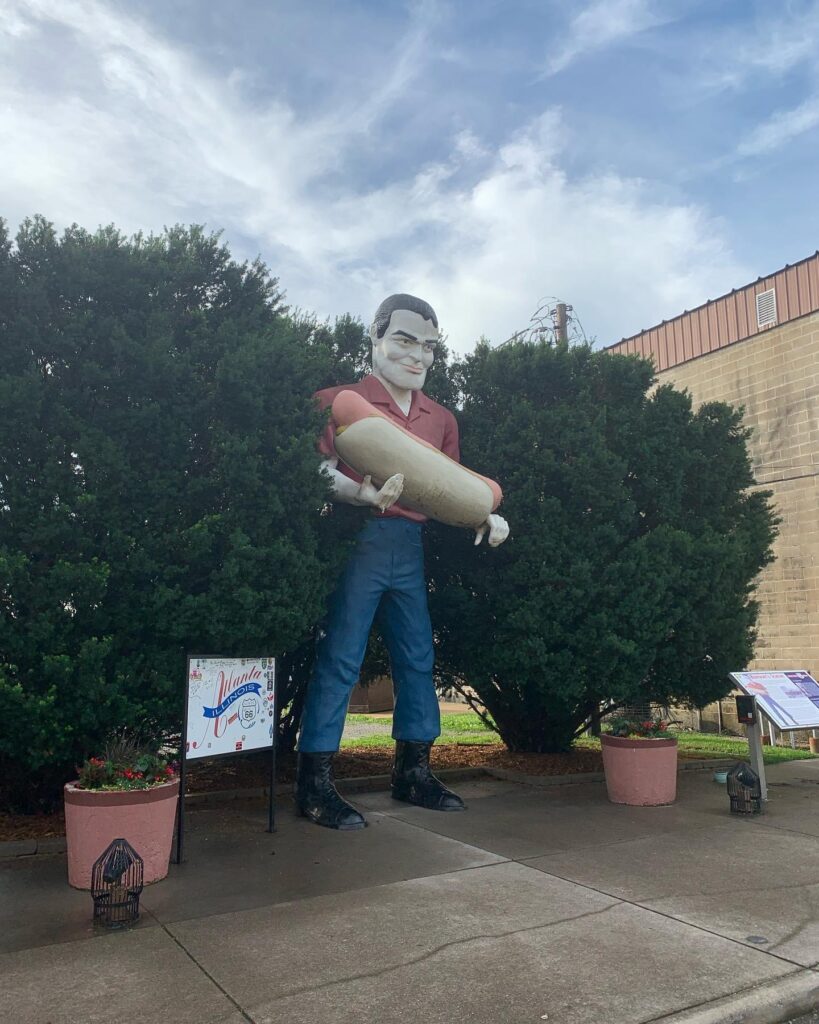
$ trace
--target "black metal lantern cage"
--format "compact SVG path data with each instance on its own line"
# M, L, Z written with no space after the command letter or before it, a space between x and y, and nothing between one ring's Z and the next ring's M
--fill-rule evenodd
M144 867L142 859L124 837L113 841L95 862L92 869L92 885L91 889L94 907L94 921L110 928L124 927L135 922L139 916L139 901L143 887Z
M746 814L754 814L762 812L761 784L759 776L747 763L739 762L729 772L727 778L727 788L729 796L731 813Z

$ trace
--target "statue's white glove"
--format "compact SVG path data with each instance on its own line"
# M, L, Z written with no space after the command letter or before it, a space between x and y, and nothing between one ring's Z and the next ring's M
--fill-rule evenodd
M365 476L359 487L357 495L357 504L373 506L384 512L396 502L402 493L404 484L404 474L395 474L388 479L380 490L372 483L371 476Z
M366 476L360 484L338 470L338 459L335 457L322 461L320 469L331 480L334 499L348 504L374 507L383 512L396 502L403 490L404 478L403 474L396 474L388 479L380 490L373 484L370 475Z
M495 514L490 514L482 525L476 529L476 537L474 542L476 546L480 544L484 536L488 532L488 542L489 546L496 547L503 543L508 537L510 532L508 523L502 516Z

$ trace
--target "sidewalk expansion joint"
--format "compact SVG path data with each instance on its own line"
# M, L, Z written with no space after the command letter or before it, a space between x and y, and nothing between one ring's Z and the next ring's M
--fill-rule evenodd
M774 894L782 892L797 891L819 887L819 877L816 882L786 884L770 886L754 886L755 894L769 893ZM702 887L698 894L706 897L718 894L729 895L742 894L747 892L747 886L741 885L735 889L724 885L720 885L716 888L711 890ZM558 851L554 854L540 854L524 858L511 858L515 863L519 863L525 866L531 866L528 862L562 854L570 851ZM677 892L668 892L644 897L654 902L678 898L681 894ZM639 840L624 840L593 847L602 849L625 842L634 842ZM591 847L576 847L575 850L585 850ZM580 885L585 885L572 879L566 879ZM542 873L551 874L555 873L548 871ZM539 867L534 870L544 870ZM564 877L555 874L555 877Z
M656 915L676 924L695 929L701 932L724 940L747 950L751 950L764 956L770 957L795 968L802 970L808 969L802 964L789 958L758 946L751 946L740 940L702 925L696 924L628 898L551 871L545 871L541 868L533 868L551 877L556 878L592 892L617 900L622 904L631 906L650 914ZM522 862L514 860L524 866L528 866ZM661 899L665 897L656 897Z
M670 829L666 831L655 827L642 835L634 836L602 842L598 841L589 843L585 845L580 845L528 855L526 857L512 858L519 863L525 863L526 861L591 849L601 849L623 844L642 842L653 838L659 835L668 836L679 830ZM713 831L713 825L690 827L687 831L689 835L696 832Z
M786 832L797 835L803 836L810 839L815 840L817 837L815 833L805 832L799 829L767 821L763 819L761 820L757 819L756 821L747 823L753 827L760 827L768 830Z
M426 832L439 838L449 840L470 849L499 858L499 860L491 864L472 866L459 869L452 869L453 871L466 870L472 870L476 867L490 867L497 863L507 863L514 862L514 858L503 856L485 848L453 837L421 823L401 816L402 807L396 807L395 809L371 811L366 812L371 815L381 815L413 828Z
M802 968L745 988L740 991L689 1005L645 1020L640 1024L661 1024L665 1022L681 1024L740 1024L780 1024L815 1009L816 990L811 981L810 988L804 989L800 982L813 972ZM782 994L782 984L797 991ZM772 989L771 996L765 1000L764 996ZM756 997L757 1005L751 1005Z
M432 827L401 816L401 808L371 812L382 814L409 826L432 834L440 838L449 839L485 853L501 857L502 855L475 844L456 839L449 835ZM644 835L606 842L591 842L586 846L573 847L572 850L594 849L650 839L658 834L671 835L674 830L663 832L655 827ZM503 857L503 861L517 863L527 866L525 861L570 852L569 848L531 854L524 857ZM714 827L708 823L701 826L689 828L688 832L711 831Z
M175 944L182 952L209 981L215 986L236 1009L249 1024L258 1024L247 1012L196 958L167 926L157 918L155 914L145 908L144 911L155 921L157 925Z

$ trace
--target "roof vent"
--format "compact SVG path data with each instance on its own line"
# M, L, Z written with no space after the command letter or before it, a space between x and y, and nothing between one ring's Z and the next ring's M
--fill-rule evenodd
M756 308L758 328L764 328L772 326L777 323L777 317L775 289L772 288L756 295Z

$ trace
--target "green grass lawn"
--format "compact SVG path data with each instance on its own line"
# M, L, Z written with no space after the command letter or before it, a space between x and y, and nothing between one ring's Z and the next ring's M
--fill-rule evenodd
M746 739L715 734L705 733L672 732L678 738L679 752L690 758L748 758L748 744ZM465 713L442 714L442 734L437 743L475 744L502 743L498 734L488 729L472 710ZM814 757L807 750L779 747L763 746L763 756L766 764L770 764ZM394 742L389 735L380 734L342 741L342 748L390 747ZM391 725L392 718L355 714L346 717L349 724L374 724ZM588 737L582 737L575 742L577 746L584 749L599 749L599 740Z
M678 732L677 736L679 749L687 755L701 757L725 757L736 756L740 758L748 758L748 741L744 738L736 738L713 734ZM810 759L814 757L806 750L780 746L775 747L763 746L763 759L766 764L802 759Z
M723 758L734 757L740 760L747 760L749 756L748 741L743 738L706 733L672 731L668 735L677 737L679 753L689 758ZM763 763L771 764L800 759L810 759L814 757L806 750L783 747L763 746ZM582 737L576 741L576 745L588 749L599 749L599 741L588 737Z
M445 713L441 715L442 730L449 732L470 732L481 731L485 733L491 732L474 712L470 710L462 713ZM378 724L391 725L392 718L389 714L384 716L361 714L348 714L346 721L351 724Z
M498 734L487 728L473 711L462 713L442 714L441 719L442 734L437 743L480 744L493 743L502 744ZM352 739L342 740L342 748L383 747L391 746L394 742L390 735L379 734ZM360 725L371 724L392 725L392 718L358 714L347 715L347 723Z

